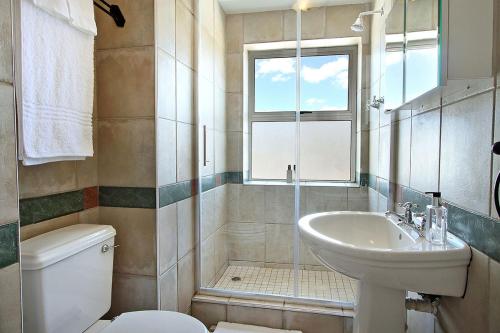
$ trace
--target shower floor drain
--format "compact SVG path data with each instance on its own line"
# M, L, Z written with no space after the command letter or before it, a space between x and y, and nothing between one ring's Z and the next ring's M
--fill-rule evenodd
M240 281L241 281L241 277L237 276L235 276L230 279L235 282Z

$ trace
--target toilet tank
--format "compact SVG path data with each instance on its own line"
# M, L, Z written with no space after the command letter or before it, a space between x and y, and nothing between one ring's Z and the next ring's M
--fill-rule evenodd
M114 239L116 232L113 227L104 225L77 224L49 232L21 242L21 249L23 312L24 333L81 333L102 317L109 310L111 302Z

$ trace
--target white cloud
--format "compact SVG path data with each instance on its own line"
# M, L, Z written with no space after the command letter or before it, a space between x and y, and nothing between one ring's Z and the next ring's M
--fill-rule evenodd
M280 74L284 77L286 75L295 74L295 59L291 58L273 58L271 59L267 59L258 61L257 65L256 74L255 72L256 77L263 75L270 74Z
M281 73L279 73L272 77L271 81L274 82L284 82L290 80L291 76L289 75L284 75Z
M320 110L325 111L330 111L345 110L345 107L336 106L328 105L324 105L322 106L321 106Z
M324 99L314 98L310 98L305 101L306 103L306 104L310 105L314 105L321 104L325 103L325 100Z
M316 84L321 82L327 80L331 79L334 84L339 84L343 88L347 88L348 84L348 71L349 61L347 57L342 57L335 60L322 65L318 68L308 67L310 66L303 66L302 72L302 76L305 81L309 83Z

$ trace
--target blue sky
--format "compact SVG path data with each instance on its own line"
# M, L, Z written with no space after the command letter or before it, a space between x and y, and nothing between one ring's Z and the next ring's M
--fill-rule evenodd
M349 55L330 55L328 56L314 56L302 58L301 80L301 109L314 111L329 110L346 110L348 102L348 75ZM295 111L295 102L296 96L295 92L296 66L295 58L273 58L269 59L255 59L255 108L256 112L283 111Z

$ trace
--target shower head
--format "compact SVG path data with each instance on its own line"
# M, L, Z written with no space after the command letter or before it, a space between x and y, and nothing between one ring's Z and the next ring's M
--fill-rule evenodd
M364 30L364 26L363 21L361 16L358 16L356 20L352 26L351 25L351 30L355 32L363 32Z
M351 27L351 30L355 32L363 32L364 30L363 16L373 15L376 14L380 14L381 16L385 13L384 12L383 6L380 10L370 11L360 13L355 21Z

